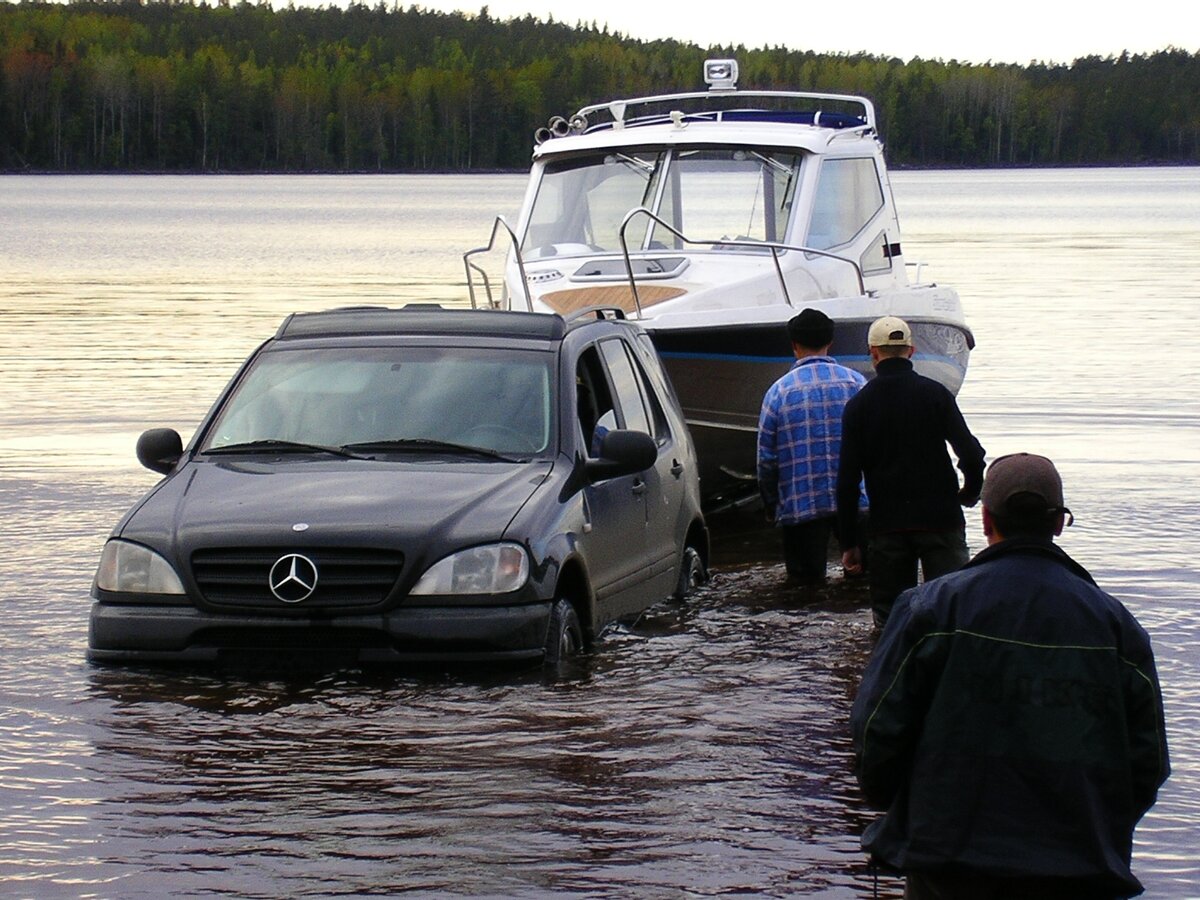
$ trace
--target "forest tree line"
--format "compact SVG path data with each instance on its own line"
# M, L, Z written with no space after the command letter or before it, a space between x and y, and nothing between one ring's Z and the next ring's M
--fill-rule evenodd
M593 101L701 88L702 60L718 55L738 58L742 86L864 94L873 100L892 164L920 166L1067 165L1200 162L1200 54L1170 49L1146 55L1078 59L1069 65L985 65L771 48L701 47L672 40L637 41L592 25L491 18L485 5L476 15L448 14L395 5L273 9L269 4L74 0L68 4L0 0L0 168L9 171L459 171L527 167L534 128Z

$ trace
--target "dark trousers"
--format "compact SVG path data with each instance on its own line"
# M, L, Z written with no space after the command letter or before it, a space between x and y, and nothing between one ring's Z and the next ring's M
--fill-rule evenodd
M825 582L830 543L836 524L836 517L832 515L795 524L780 526L784 559L789 579L808 585L820 584ZM857 540L864 563L867 558L867 518L864 514L859 516L857 524Z
M886 621L896 597L906 589L916 586L918 582L918 564L925 581L953 572L965 565L969 558L964 529L948 531L923 531L893 532L871 535L869 553L870 597L875 620L881 627Z
M831 516L781 526L781 533L785 566L790 579L806 584L819 584L825 581L830 541L836 518Z

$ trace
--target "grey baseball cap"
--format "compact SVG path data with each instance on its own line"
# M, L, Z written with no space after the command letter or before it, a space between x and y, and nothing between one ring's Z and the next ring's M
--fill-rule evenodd
M985 508L998 515L1012 514L1017 511L1012 501L1016 500L1015 506L1027 512L1042 504L1047 513L1069 512L1064 505L1062 480L1052 461L1039 455L1022 452L1003 456L993 461L987 470L982 491L982 501Z

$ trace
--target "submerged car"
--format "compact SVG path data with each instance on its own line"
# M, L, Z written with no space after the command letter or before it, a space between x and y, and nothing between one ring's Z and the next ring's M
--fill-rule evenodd
M607 624L673 595L682 596L703 579L708 549L694 448L671 387L647 334L617 311L588 310L569 318L552 314L410 306L402 309L358 308L292 315L245 362L185 448L177 432L156 428L140 436L137 457L165 477L124 516L105 545L93 587L88 656L100 662L205 661L269 651L333 652L361 663L439 660L541 659L554 663L592 643Z

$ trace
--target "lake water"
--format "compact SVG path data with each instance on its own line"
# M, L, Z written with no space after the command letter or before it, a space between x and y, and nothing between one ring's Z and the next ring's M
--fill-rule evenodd
M239 362L291 312L347 304L466 299L461 252L485 243L494 213L515 214L523 176L349 177L60 177L0 177L0 894L35 897L163 895L310 896L376 894L621 897L736 895L870 897L874 888L857 840L869 818L851 777L846 715L872 636L862 588L836 583L815 598L784 590L772 534L746 520L721 522L715 580L686 606L666 604L609 634L566 680L545 682L536 670L290 673L257 676L93 667L84 660L90 582L102 544L116 520L157 478L134 460L133 441L145 427L172 426L188 436ZM908 259L928 262L927 275L959 288L978 343L959 403L990 458L1021 449L1056 459L1076 521L1061 543L1152 632L1165 698L1174 773L1137 831L1134 867L1152 897L1200 897L1200 573L1200 319L1200 168L892 173ZM972 549L984 546L976 513L968 515ZM880 879L879 896L899 897L899 881Z

